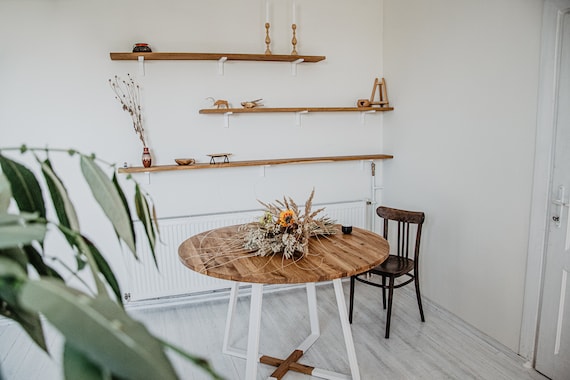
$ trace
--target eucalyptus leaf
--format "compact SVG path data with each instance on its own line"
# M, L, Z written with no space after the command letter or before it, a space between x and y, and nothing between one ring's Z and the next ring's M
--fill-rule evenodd
M64 346L63 359L63 366L65 379L98 380L111 380L111 376L109 374L105 375L102 369L91 361L81 352L71 345L66 343Z
M125 195L118 181L117 176L115 171L113 174L112 181L115 188L120 197L124 207L128 215L130 216L131 214L130 208ZM134 237L135 245L136 247L136 236L133 222L131 219L130 224L130 225L133 237ZM138 257L136 251L132 252L138 261Z
M82 155L80 160L82 172L95 198L114 227L117 234L127 245L132 252L136 252L134 235L131 226L131 220L130 216L125 208L120 195L112 182L95 162L92 158Z
M213 379L218 380L223 380L224 378L214 371L214 370L206 359L193 355L188 353L182 349L174 345L164 341L163 342L164 345L188 360L192 362L196 365L200 367L210 375Z
M47 347L40 318L38 312L32 312L22 309L18 302L19 292L23 283L27 282L27 275L25 266L22 266L23 254L15 249L0 250L0 314L17 322L40 347L47 352Z
M0 213L0 225L26 224L26 222L34 222L38 221L38 213L28 213L22 212L18 214L6 213Z
M98 267L100 272L104 277L116 297L118 302L122 305L122 293L120 288L119 283L110 266L104 257L99 250L91 241L86 238L84 238L89 248Z
M13 248L0 249L0 258L6 258L11 260L19 265L26 274L27 272L27 268L28 260L26 255L24 251L19 247L11 247Z
M110 266L97 247L86 237L74 231L72 231L60 226L60 229L66 237L82 254L80 255L76 255L76 260L79 270L83 269L88 262L85 258L88 254L92 257L97 266L96 273L101 273L107 282L119 302L122 304L121 292L119 283ZM79 244L80 241L83 244Z
M41 223L28 223L22 224L18 223L6 224L2 223L0 226L0 249L13 247L17 247L23 245L28 244L34 241L42 242L44 238L47 229L45 224Z
M22 248L26 255L28 261L37 272L41 276L49 277L53 277L63 281L63 277L54 269L46 263L40 253L31 245L26 245Z
M13 198L16 202L20 211L33 213L37 212L41 218L45 218L46 211L41 188L34 174L27 168L23 165L5 157L6 156L0 155L0 165L4 173L10 184Z
M2 255L0 255L0 279L2 282L2 284L11 283L22 283L27 281L27 274L25 268L22 267L21 262L12 258L7 255L5 250L2 250ZM0 292L5 288L0 287Z
M68 193L64 185L54 171L50 161L46 160L40 163L45 180L51 195L52 201L60 223L68 228L76 231L80 231L79 221L74 207L68 195Z
M85 355L93 362L119 376L130 379L177 379L177 375L164 352L161 342L150 334L144 325L130 318L121 307L107 298L93 298L67 287L62 282L46 279L27 282L23 287L20 300L23 306L33 311L40 312L66 337L66 342Z
M154 261L157 268L158 268L158 264L156 256L155 248L156 242L156 237L153 222L147 200L141 192L138 184L136 184L135 189L135 198L136 212L145 229L146 234Z
M77 231L71 230L62 225L58 225L59 229L79 252L75 257L79 268L85 267L85 263L81 263L86 261L92 273L97 289L98 294L101 296L107 296L106 287L99 275L100 270L87 239Z
M8 209L12 196L11 188L8 180L4 174L0 171L0 213L6 213Z
M33 341L43 350L49 354L47 346L39 313L35 312L30 312L17 306L6 304L5 307L0 307L0 315L13 320L19 324Z

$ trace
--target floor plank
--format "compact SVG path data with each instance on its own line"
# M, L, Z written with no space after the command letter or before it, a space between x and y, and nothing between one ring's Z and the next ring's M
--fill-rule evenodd
M396 290L390 339L384 340L385 313L382 309L378 289L358 283L352 329L362 380L381 379L503 379L542 380L547 379L533 370L522 367L525 360L445 311L424 300L426 323L421 323L412 286ZM224 293L213 299L196 301L197 297L191 297L180 302L149 306L132 306L127 309L131 315L145 324L153 333L190 352L209 359L216 371L229 380L243 379L245 360L221 354L228 294ZM260 340L260 349L263 354L284 358L310 333L304 287L266 293L263 300L262 334ZM47 336L53 359L38 349L16 324L6 323L0 325L0 367L5 380L51 379L55 380L63 378L58 364L62 341L59 335L48 327ZM300 363L349 374L349 369L332 283L317 286L321 338L301 357ZM247 318L249 311L249 299L246 288L238 301L232 346L245 347L247 332ZM174 354L169 354L181 379L210 379L202 371ZM257 379L265 379L273 372L274 368L260 363ZM289 371L284 380L305 380L314 378ZM345 283L345 293L348 298L348 283Z

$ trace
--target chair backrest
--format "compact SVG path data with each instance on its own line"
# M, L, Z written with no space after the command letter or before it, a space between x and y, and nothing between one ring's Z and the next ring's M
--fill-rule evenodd
M410 246L410 238L415 229L414 259L417 265L418 260L422 227L426 215L422 212L402 210L381 206L376 210L377 215L384 219L383 235L386 240L389 237L388 232L389 222L394 220L397 224L397 238L395 247L398 256L402 257L409 258ZM410 225L416 225L416 228L410 230ZM392 240L390 244L392 248L395 242Z

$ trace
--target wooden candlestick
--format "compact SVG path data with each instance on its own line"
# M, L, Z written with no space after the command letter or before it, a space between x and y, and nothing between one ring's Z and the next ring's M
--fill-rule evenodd
M296 29L297 27L295 23L293 23L292 26L292 36L293 34L292 41L293 49L291 53L291 55L298 55L298 53L296 49L297 42L296 33Z
M270 24L269 22L266 22L265 25L266 34L265 39L266 48L265 53L267 55L271 55L270 45L271 41L269 34Z

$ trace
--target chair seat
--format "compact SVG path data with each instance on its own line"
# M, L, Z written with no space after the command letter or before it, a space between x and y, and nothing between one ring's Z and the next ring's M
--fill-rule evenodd
M371 273L382 275L389 275L399 276L409 272L414 269L414 261L411 259L400 257L394 255L390 255L383 263L370 270Z

